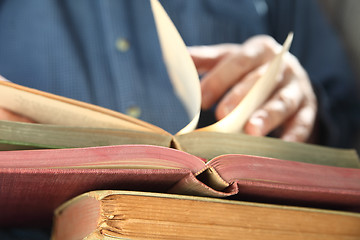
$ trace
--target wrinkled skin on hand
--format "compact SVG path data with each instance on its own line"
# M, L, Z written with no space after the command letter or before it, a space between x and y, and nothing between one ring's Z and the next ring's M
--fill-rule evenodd
M267 67L276 54L280 51L281 47L272 37L264 35L260 35L251 38L242 44L223 44L207 46L197 46L189 47L189 51L199 73L204 75L201 81L202 99L202 108L206 110L217 104L215 112L217 120L221 119L233 110L254 84L265 72ZM275 90L265 103L251 115L244 128L244 132L251 135L260 136L264 136L275 130L281 130L278 137L288 141L293 141L304 142L308 140L313 130L317 111L317 101L308 76L305 70L298 61L296 57L289 53L284 56L282 68L277 77L277 86Z

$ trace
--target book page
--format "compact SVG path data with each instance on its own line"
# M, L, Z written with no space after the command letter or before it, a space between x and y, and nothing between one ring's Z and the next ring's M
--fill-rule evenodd
M187 169L194 173L200 171L205 168L205 164L203 160L188 153L166 147L155 146L151 145L117 145L113 146L109 146L82 148L33 150L13 151L6 151L0 152L0 168L7 168L18 169L22 168L41 169Z
M248 180L268 182L298 186L340 189L345 193L345 190L357 191L359 200L360 198L360 169L347 168L341 167L328 166L299 162L282 160L273 158L236 154L227 154L212 159L207 164L215 169L225 182L233 182L237 180Z
M171 147L172 135L164 135L150 132L121 129L82 127L76 127L59 125L26 123L0 120L0 150L17 150L36 148L69 148L88 147L132 144L144 144Z
M166 135L171 135L161 128L148 123L111 110L82 102L24 87L5 81L0 77L0 106L30 118L39 123L54 124L69 126L98 127L101 128L115 128L158 133ZM179 133L184 133L189 132L195 129L197 125L200 113L200 86L198 74L184 43L172 22L158 1L154 0L151 3L162 49L166 66L175 91L187 110L190 119L192 119L189 124L182 129Z
M289 50L292 40L294 34L290 33L287 38L280 53L278 53L270 64L265 74L259 79L257 81L244 98L228 115L219 121L209 126L199 129L200 131L204 131L225 132L230 133L241 132L246 122L251 115L270 95L276 87L276 76L278 73L281 66L283 55Z
M356 150L352 149L347 149L333 148L304 143L292 142L287 142L277 138L253 136L241 133L237 133L233 134L229 133L198 131L182 135L176 136L176 140L182 148L182 150L194 155L208 160L224 154L241 154L259 156L274 158L285 160L303 162L324 165L352 168L360 168L360 162Z
M93 127L106 128L113 128L152 132L171 135L164 130L151 124L115 111L94 105L60 96L29 88L6 81L0 77L0 107L2 107L24 116L30 118L39 123L63 125L68 126Z
M160 42L165 63L170 79L171 80L176 94L180 99L185 107L191 120L191 122L177 133L180 134L187 133L193 131L197 126L200 114L201 104L201 97L200 82L198 74L194 64L180 35L167 14L161 5L157 0L152 0L151 3Z

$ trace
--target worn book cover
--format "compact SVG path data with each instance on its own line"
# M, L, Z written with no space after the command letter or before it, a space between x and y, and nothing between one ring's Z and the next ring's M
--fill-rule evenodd
M360 214L295 207L289 207L267 204L262 204L209 198L139 192L115 191L96 191L81 195L61 205L55 212L52 240L93 239L171 239L175 238L188 239L272 239L276 240L281 239L332 239L336 240L345 239L360 239Z

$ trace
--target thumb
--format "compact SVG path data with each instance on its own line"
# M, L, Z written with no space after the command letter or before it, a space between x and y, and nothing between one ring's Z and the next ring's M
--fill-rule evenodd
M220 45L213 45L211 46L191 46L187 48L192 59L200 75L201 74L206 73L212 69L227 53L224 48Z
M14 121L18 122L22 122L35 123L32 119L26 117L19 114L13 112L4 108L0 107L0 120Z

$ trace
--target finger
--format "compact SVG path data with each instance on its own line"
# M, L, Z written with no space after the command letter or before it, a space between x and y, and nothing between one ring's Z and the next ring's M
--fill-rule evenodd
M281 136L282 139L286 141L299 142L306 142L309 138L312 132L314 125L316 114L316 107L313 106L315 105L309 105L304 106L292 117L287 122L284 127L284 130Z
M239 51L235 54L228 55L221 60L208 74L204 76L201 82L202 96L202 109L208 109L213 105L233 86L241 79L246 75L269 60L272 54L266 53L262 50L258 49L254 49L251 45L251 47L243 47L239 48Z
M245 76L244 79L238 82L222 99L217 106L215 113L217 119L219 120L223 118L231 112L241 101L247 94L259 78L261 78L265 72L268 65L269 64L265 64L250 73Z
M34 123L34 121L28 118L12 112L3 108L0 107L0 119L3 120L14 121L19 122L23 122Z
M294 80L292 81L285 81L285 85L277 90L273 97L259 109L255 111L248 121L245 126L245 132L251 135L262 136L266 135L273 130L283 123L292 115L298 110L304 98L302 93L298 86L297 82Z
M192 46L188 47L188 49L190 56L191 56L199 74L203 74L207 72L213 68L220 60L230 53L234 51L235 51L236 48L234 44L218 44L220 45L202 46Z

